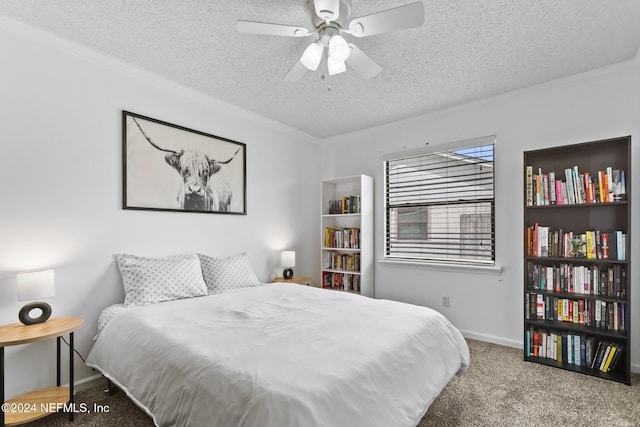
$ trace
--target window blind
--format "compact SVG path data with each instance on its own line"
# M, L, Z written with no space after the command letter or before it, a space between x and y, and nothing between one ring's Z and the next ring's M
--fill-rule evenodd
M482 145L468 145L430 153L385 160L386 258L493 264L495 259L494 174L494 144L483 141Z

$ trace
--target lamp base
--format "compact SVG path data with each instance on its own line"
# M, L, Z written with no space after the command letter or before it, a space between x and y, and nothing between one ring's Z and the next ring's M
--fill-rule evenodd
M33 303L29 303L22 307L19 313L19 319L23 324L28 325L43 323L49 319L51 315L51 307L48 303L44 302L35 302ZM35 309L39 309L43 312L40 316L36 317L31 317L30 312Z
M286 279L291 279L293 276L293 269L291 268L285 268L283 272L283 278Z

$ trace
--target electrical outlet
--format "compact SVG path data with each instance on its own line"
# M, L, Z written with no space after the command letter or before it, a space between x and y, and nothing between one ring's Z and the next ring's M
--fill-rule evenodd
M449 307L450 305L450 297L448 296L443 296L442 299L442 306L445 307Z

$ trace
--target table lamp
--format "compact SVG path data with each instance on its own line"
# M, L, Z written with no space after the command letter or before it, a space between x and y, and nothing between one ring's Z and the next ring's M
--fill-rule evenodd
M283 274L284 279L291 279L293 276L293 271L292 267L296 266L295 265L295 251L281 251L281 265L284 269Z
M51 297L55 295L55 289L54 270L22 273L17 273L18 300L22 301L31 300L36 300L42 298ZM28 325L42 323L46 322L51 315L51 307L47 302L38 301L29 303L22 307L19 313L19 319L23 324ZM37 317L31 317L31 312L35 309L41 310L41 315Z

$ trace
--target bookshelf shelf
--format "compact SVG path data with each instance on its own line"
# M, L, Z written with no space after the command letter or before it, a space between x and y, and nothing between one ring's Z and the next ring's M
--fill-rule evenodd
M370 297L374 297L373 270L373 178L365 175L353 176L322 181L321 204L322 208L320 233L321 251L321 283L323 288L353 292Z
M325 272L338 273L349 274L358 275L362 274L358 271L355 271L338 269L324 268L323 271Z
M352 213L348 214L324 214L321 216L328 218L348 218L352 217L355 218L360 217L361 214L359 213Z
M563 257L541 257L525 256L525 260L534 262L538 264L551 263L563 263L582 264L586 265L593 264L615 264L624 265L629 264L629 260L618 260L596 259L577 258Z
M329 247L323 247L322 249L326 251L332 251L348 253L352 253L361 252L361 248L349 248Z
M631 136L524 152L524 344L524 360L623 383L630 384L631 266L631 199Z
M527 206L528 209L539 209L543 210L548 209L554 210L561 209L581 209L588 208L586 209L602 207L603 208L611 206L622 205L626 205L630 202L626 201L622 201L599 203L593 203L585 204L587 203L577 204L553 205L541 205Z
M584 374L601 378L622 383L626 383L625 378L619 374L605 373L599 372L595 372L589 368L561 362L558 362L554 360L536 357L525 357L525 361L537 363L544 365L558 368L566 370Z

